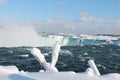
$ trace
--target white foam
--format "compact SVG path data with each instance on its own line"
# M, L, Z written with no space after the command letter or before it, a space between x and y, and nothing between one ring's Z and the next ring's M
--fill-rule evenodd
M25 58L29 57L29 54L24 54L26 55L20 55L20 56Z

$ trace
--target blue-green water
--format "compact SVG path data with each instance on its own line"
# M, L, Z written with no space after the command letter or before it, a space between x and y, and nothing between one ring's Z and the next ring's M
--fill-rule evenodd
M67 46L61 47L60 56L59 54L59 59L56 66L57 67L59 71L68 71L83 72L89 67L87 63L88 60L90 59L94 59L97 66L101 74L114 73L120 73L120 48L119 46L109 45L86 45L84 46ZM36 72L40 70L42 68L35 58L31 55L30 50L33 47L9 47L11 48L5 47L1 47L0 50L0 65L8 66L9 65L13 65L17 66L19 70L22 70L32 72ZM51 60L51 54L52 48L50 47L38 47L41 51L46 57L46 59L49 63Z

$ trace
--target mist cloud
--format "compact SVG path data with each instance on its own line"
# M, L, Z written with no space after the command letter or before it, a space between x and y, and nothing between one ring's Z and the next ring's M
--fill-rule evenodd
M42 43L40 37L35 30L33 26L28 25L24 24L20 24L13 21L4 21L0 22L0 47L4 47L5 46L9 47L24 46L41 46Z

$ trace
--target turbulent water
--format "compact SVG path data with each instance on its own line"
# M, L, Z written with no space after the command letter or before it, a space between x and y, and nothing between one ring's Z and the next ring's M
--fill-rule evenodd
M109 45L96 45L96 46L91 45L87 45L85 46L67 46L61 47L60 56L59 54L59 59L56 66L57 67L59 71L72 71L79 72L83 72L90 66L87 63L88 60L90 59L94 59L97 66L101 74L114 73L120 73L120 48L119 46ZM42 67L32 55L30 52L30 49L31 51L32 47L9 47L11 48L5 47L0 47L0 65L8 66L9 65L13 65L17 66L20 71L22 70L32 72L36 72L43 68ZM45 56L46 60L49 62L51 62L51 56L52 48L50 47L38 47Z

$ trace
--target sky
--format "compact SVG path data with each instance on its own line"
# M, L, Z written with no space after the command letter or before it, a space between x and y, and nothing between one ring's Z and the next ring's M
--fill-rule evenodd
M16 24L20 26L16 26L18 29L19 31L19 28L24 26L25 27L33 26L37 32L43 32L62 33L70 33L77 34L75 33L84 34L120 34L120 0L0 0L0 31L4 30L8 30L14 27Z

